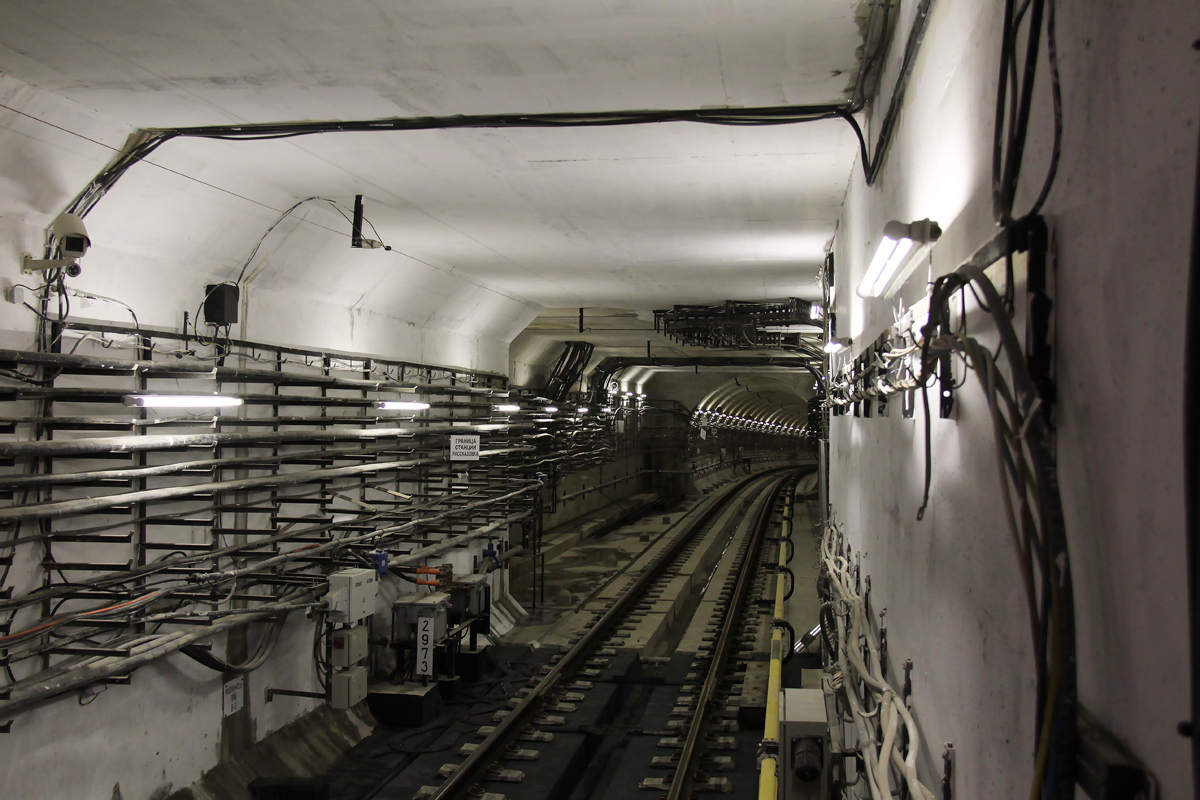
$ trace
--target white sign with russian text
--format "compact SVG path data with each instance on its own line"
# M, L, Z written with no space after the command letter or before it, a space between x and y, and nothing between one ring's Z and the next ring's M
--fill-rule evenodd
M480 437L477 433L469 435L450 435L450 461L478 461L480 457Z

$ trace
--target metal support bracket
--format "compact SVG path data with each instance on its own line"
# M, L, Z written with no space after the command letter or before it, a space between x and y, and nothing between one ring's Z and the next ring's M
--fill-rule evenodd
M328 700L326 692L319 692L279 689L268 687L265 690L265 702L270 704L275 696L282 696L301 697Z

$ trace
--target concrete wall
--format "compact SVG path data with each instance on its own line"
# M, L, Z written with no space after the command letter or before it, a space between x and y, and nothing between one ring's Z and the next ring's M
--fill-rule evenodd
M290 697L264 703L265 686L309 690L317 688L310 658L312 624L296 614L265 667L246 677L245 711L222 722L222 677L178 655L139 669L129 686L113 686L92 698L73 693L18 717L0 746L0 781L7 797L28 799L69 797L145 799L192 782L234 746L258 740L316 706L315 701ZM274 231L247 272L240 323L231 334L258 340L506 373L508 342L537 309L436 267L384 251L352 251L347 244L348 224L330 208L310 203ZM184 311L195 314L206 283L234 280L251 249L281 211L300 198L285 189L249 179L223 166L218 153L183 142L166 146L151 161L134 167L86 220L95 246L82 261L84 272L68 286L128 303L143 326L180 330ZM0 166L0 285L41 283L20 273L22 251L40 254L44 229L74 194L108 162L133 128L0 74ZM24 307L0 302L0 346L33 348L35 315ZM117 304L73 298L72 317L131 323L130 313ZM38 563L16 564L12 583L22 591L41 574ZM483 542L446 558L468 571ZM103 355L132 358L129 350L111 350ZM214 642L217 654L225 653L223 637Z
M241 322L233 327L232 336L507 373L507 344L536 314L538 307L457 274L448 266L404 255L400 250L355 250L349 247L349 223L327 202L305 203L265 239L244 277ZM234 281L263 233L296 201L317 193L304 184L271 184L233 167L232 152L211 142L179 140L166 143L148 159L130 169L85 220L94 246L82 261L83 275L68 282L74 288L119 299L134 308L142 325L181 330L183 313L195 314L207 283ZM0 73L0 145L0 285L37 284L19 271L23 251L40 255L46 226L121 148L135 128ZM30 344L35 315L20 306L0 305L0 330L12 344ZM112 303L75 301L72 316L131 323L129 312ZM364 190L351 181L332 198L344 204Z
M1190 794L1187 746L1174 728L1188 713L1185 557L1181 437L1184 302L1198 131L1195 87L1200 84L1200 59L1190 46L1200 27L1200 6L1190 0L1059 0L1058 22L1065 128L1059 177L1047 205L1057 261L1058 460L1077 591L1080 699L1157 773L1166 799ZM836 417L832 422L831 499L873 580L872 606L886 609L892 660L914 659L914 704L926 745L921 768L927 782L939 775L942 743L956 744L959 791L978 797L1014 797L1027 792L1031 775L1034 688L1030 641L1015 563L1003 521L987 411L974 380L960 393L957 419L933 419L933 480L930 512L917 523L923 468L921 419ZM861 301L854 293L885 220L932 217L946 228L928 271L919 268L903 294L920 295L926 278L948 272L994 235L990 190L991 137L1003 2L937 2L881 179L869 189L857 168L851 179L837 241L839 334L854 336L857 352L893 320L887 301ZM1044 58L1017 213L1031 204L1048 160L1050 125ZM916 3L906 0L882 86L886 104Z

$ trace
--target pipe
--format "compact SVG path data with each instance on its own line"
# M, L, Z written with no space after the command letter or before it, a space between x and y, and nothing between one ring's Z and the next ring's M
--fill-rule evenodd
M175 499L194 495L293 485L382 472L408 469L425 464L438 463L444 460L439 457L387 462L336 468L329 468L273 475L121 493L96 497L4 508L0 509L0 523L38 519L55 519L87 513L122 505ZM531 446L481 451L481 457L534 450Z
M409 455L415 450L411 448L400 450L395 443L383 446L354 449L332 449L310 450L282 455L222 458L179 462L154 466L66 473L54 473L12 476L0 476L0 486L17 488L47 485L60 485L97 480L140 478L174 474L182 471L277 463L282 464L291 461L324 458L354 457L389 452L402 452Z
M127 675L145 664L199 641L210 638L233 628L279 612L278 609L263 607L238 615L218 619L208 626L198 627L186 632L173 632L158 636L143 644L131 648L129 656L88 659L84 663L61 667L60 674L19 682L6 687L8 698L0 702L0 717L9 717L56 696L109 678ZM281 603L290 603L315 592L310 589L280 598Z
M540 490L540 482L534 482L521 489L496 497L466 505L462 507L398 525L336 540L292 553L286 553L258 562L252 566L231 570L208 573L190 578L198 582L221 582L294 560L295 556L308 558L334 549L361 542L377 543L384 537L402 532L417 526L440 521L455 514L500 502L514 499L536 488ZM473 532L426 547L412 553L391 558L390 565L407 564L434 555L490 533L502 524L510 524L528 517L531 512L523 512Z
M509 391L460 386L443 386L408 382L378 381L319 375L295 375L272 370L260 370L199 364L192 362L132 361L82 355L0 349L0 362L119 372L144 372L151 376L156 373L177 374L182 372L197 377L210 377L222 383L255 383L321 386L373 391L389 390L438 394L473 394L507 398ZM110 326L88 326L68 323L65 327L161 338L180 338L172 332L136 330ZM344 355L316 353L285 348L271 348L284 352L301 353L315 357L350 358ZM261 343L240 342L235 339L232 344L262 347ZM463 374L485 374L466 370ZM406 366L397 362L394 366Z
M347 521L327 523L300 531L282 533L245 544L233 545L214 551L155 562L116 575L106 575L69 584L58 584L36 590L27 595L0 601L0 611L54 598L86 586L101 586L146 576L169 568L201 561L210 561L233 553L262 548L290 538L332 529L347 524ZM347 545L378 538L383 535L394 535L423 524L437 522L459 514L514 499L540 486L540 482L533 482L520 489L506 494L473 502L426 517L383 529L337 540L330 544ZM328 545L275 557L272 562L288 561L300 556L306 557L329 549ZM367 515L353 518L348 522L359 523L369 521L372 517ZM260 569L263 561L248 570L239 570L234 577Z
M177 449L191 447L207 447L262 443L356 441L457 433L479 432L484 433L514 430L526 430L535 427L532 423L490 423L471 425L440 425L421 428L405 428L395 427L329 431L179 434L109 437L95 437L66 441L28 441L0 443L0 457L35 456L61 456L94 453L134 452L156 449Z

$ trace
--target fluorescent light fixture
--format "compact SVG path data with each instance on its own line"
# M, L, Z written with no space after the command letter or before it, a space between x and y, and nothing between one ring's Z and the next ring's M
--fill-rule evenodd
M375 409L390 410L418 411L430 408L430 404L422 402L412 401L379 401L374 404Z
M625 397L631 397L635 394L631 391L626 391L624 394Z
M612 407L606 406L607 407L602 407L601 410L604 413L610 413L613 411Z
M639 398L643 398L643 399L647 397L647 394L645 393L639 393Z
M800 323L802 324L786 325L763 326L758 328L759 331L769 333L781 333L785 334L794 333L801 333L806 331L810 331L815 327L819 329L820 326L813 323Z
M887 297L905 280L919 262L918 254L923 254L942 235L938 223L925 219L909 224L891 220L885 225L882 239L856 292L863 297Z
M577 414L585 414L589 413L590 409L585 406L581 406L576 409Z
M520 405L508 404L495 405L495 411L507 413L519 412L521 409Z
M852 343L850 339L835 338L831 338L824 344L823 351L828 354L834 354L840 352Z
M809 316L810 320L817 321L824 319L824 309L820 304L814 303L810 305Z
M554 406L548 406L543 408L546 413L554 413L558 412L558 408Z
M123 398L124 405L129 406L152 408L213 408L242 406L243 402L241 398L217 395L128 395Z

